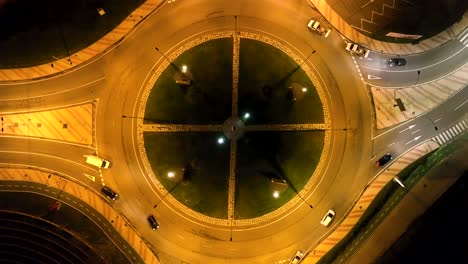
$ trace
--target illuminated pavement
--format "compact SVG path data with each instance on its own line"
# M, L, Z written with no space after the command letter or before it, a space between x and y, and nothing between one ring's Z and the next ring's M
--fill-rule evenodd
M70 71L42 81L0 85L2 89L0 96L2 114L17 114L26 111L80 104L98 98L93 148L64 147L71 150L59 155L66 161L57 162L55 169L80 178L85 184L98 188L99 184L86 182L85 173L103 181L117 190L123 197L115 205L153 246L155 250L190 263L273 263L290 257L299 249L305 250L321 241L330 230L320 227L319 221L329 208L337 209L337 220L343 217L364 188L379 172L374 169L374 158L388 150L395 152L397 156L415 146L420 142L407 143L416 136L410 131L402 134L395 132L393 138L372 144L378 134L371 129L372 108L354 62L344 50L344 42L334 30L326 40L307 31L306 24L312 15L318 15L305 3L285 3L278 1L256 1L242 6L237 2L215 1L177 2L163 5L114 49L107 49L137 23L131 17L117 30L100 42L100 47L72 56L73 66L62 60L52 68L49 64L25 69L0 71L1 80L25 80L43 77L65 69ZM306 200L314 205L314 210L302 205L270 225L239 231L232 242L228 241L230 231L193 222L176 214L165 201L154 213L164 228L149 236L145 216L152 211L154 202L166 192L155 188L142 177L134 138L138 129L154 129L149 126L137 126L137 119L122 119L121 115L138 116L140 89L148 82L149 74L165 60L153 50L155 45L169 55L173 54L174 48L200 37L199 32L207 33L234 29L234 15L237 15L237 30L266 33L294 51L302 61L314 50L318 52L306 62L319 77L316 81L323 86L330 101L330 116L333 132L330 140L331 149L327 159L337 163L326 163L322 181L308 191ZM463 29L455 28L442 35L416 45L397 45L372 41L357 34L324 5L326 1L312 1L331 23L347 36L376 50L395 53L415 53L438 46ZM32 147L15 143L15 155L2 157L3 163L36 164L49 168L46 156L20 156L19 152L29 153L42 152L42 146ZM99 150L101 156L111 159L113 166L109 171L99 171L86 165L82 156ZM134 12L149 12L158 5L158 1L148 1L144 8ZM1 137L0 145L4 150L17 139ZM454 112L454 120L466 113L466 104ZM397 116L392 116L386 126L402 120ZM441 131L452 126L453 120L439 126ZM432 107L427 103L416 110L422 112ZM423 132L434 130L425 120ZM85 139L66 139L72 141L89 142L87 135ZM48 153L53 156L55 146L50 144ZM393 141L401 142L398 148L389 146ZM434 137L428 132L420 141ZM97 60L83 63L97 54ZM78 62L82 62L82 66L72 69ZM28 100L28 98L41 98L41 100ZM362 153L357 158L354 153ZM73 166L63 165L73 162Z

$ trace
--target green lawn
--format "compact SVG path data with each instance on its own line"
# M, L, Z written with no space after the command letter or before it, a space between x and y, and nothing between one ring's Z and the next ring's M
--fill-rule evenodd
M319 161L323 147L323 143L324 131L312 131L310 132L251 132L246 134L239 142L237 159L236 198L236 218L242 219L256 217L266 214L278 208L287 202L299 192L311 177ZM272 195L273 192L270 181L271 177L278 178L282 178L288 182L288 188L276 200Z
M258 41L247 39L241 39L240 44L239 87L239 113L250 112L252 117L249 123L261 124L274 123L324 123L322 104L313 84L302 69L298 67L297 63L280 50L270 45ZM293 87L293 96L288 98L288 87ZM307 88L307 92L302 92L302 88ZM297 98L294 102L290 99L293 97Z
M220 134L207 132L175 133L160 133L144 132L145 149L152 168L157 178L172 195L179 201L188 207L196 211L209 216L219 218L227 219L228 176L229 178L229 143L222 145L217 144L217 138ZM167 177L168 172L175 172L175 178ZM183 176L184 171L189 171L187 176L184 181Z
M33 66L53 61L57 58L64 58L94 43L113 29L125 19L134 10L145 1L141 0L119 0L109 1L87 0L69 0L65 1L55 0L45 1L6 1L6 3L0 3L0 36L0 68L13 68ZM104 9L107 14L100 16L97 11L98 7Z
M175 83L174 77L177 71L175 67L169 66L162 74L155 84L150 94L146 105L145 120L146 123L172 123L195 124L221 124L231 115L232 81L232 38L225 38L223 39L212 40L199 45L185 52L173 62L179 69L183 65L187 65L193 77L193 81L191 87L182 87Z

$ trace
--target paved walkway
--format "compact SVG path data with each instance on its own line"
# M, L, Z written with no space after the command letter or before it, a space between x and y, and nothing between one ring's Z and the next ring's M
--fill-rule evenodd
M31 169L11 168L0 168L0 180L15 181L28 181L40 183L63 191L72 195L91 206L109 221L115 229L133 248L143 260L145 264L153 263L156 264L160 263L148 244L148 242L142 239L129 222L113 207L106 201L104 197L97 195L97 193L91 191L86 187L62 177L55 175L49 178L49 173Z
M41 111L22 113L10 113L6 114L0 113L1 121L1 130L0 135L11 135L31 137L36 137L64 141L90 146L94 145L93 139L94 131L94 119L93 114L95 111L95 103L91 102L85 104L56 109L52 109Z
M118 43L142 21L162 4L164 0L148 0L133 12L117 27L95 43L84 49L71 55L69 60L65 58L45 64L32 67L0 70L0 82L11 82L44 78L59 74L86 63L105 52ZM416 45L408 44L400 44L388 43L371 39L361 34L349 25L328 5L327 1L319 0L306 0L311 2L322 15L332 24L335 29L348 39L361 44L375 51L380 51L385 53L400 54L409 54L422 52L438 46L454 38L464 30L465 30L468 24L468 12L464 14L461 20L445 31L429 39L422 41Z
M345 237L358 221L373 200L383 187L397 175L400 171L419 158L438 147L438 144L432 141L428 141L416 147L403 155L396 160L392 164L369 183L360 196L350 211L345 214L346 216L339 226L314 248L312 248L307 256L302 263L306 264L317 263L327 252L341 241Z
M454 95L465 87L468 81L468 63L455 72L442 78L431 82L416 86L393 88L371 87L371 91L373 99L376 115L377 129L380 129L398 124L405 121L418 116L428 111L442 103L450 97ZM402 112L399 108L395 106L395 99L399 97L407 110Z

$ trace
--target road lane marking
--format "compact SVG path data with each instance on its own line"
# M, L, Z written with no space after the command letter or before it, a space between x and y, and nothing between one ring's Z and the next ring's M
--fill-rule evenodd
M434 119L434 123L435 123L441 120L443 118L439 118L435 120Z
M419 131L421 130L419 129L415 131L410 134L414 134L418 132Z
M177 236L184 240L185 240L185 238L178 234L176 234Z
M460 108L467 102L468 102L468 99L466 100L454 109L454 111L458 110Z
M84 175L88 178L94 182L95 182L95 176L90 175L85 173L82 174Z
M407 130L409 130L416 126L417 125L412 124L414 125L411 125L407 128L400 131L399 133L401 133Z
M368 74L367 76L369 80L380 79L382 79L380 77Z

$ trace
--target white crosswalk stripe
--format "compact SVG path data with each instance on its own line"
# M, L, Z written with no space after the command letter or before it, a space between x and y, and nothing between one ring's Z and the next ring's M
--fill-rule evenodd
M458 134L453 128L450 128L449 130L450 134L454 137Z
M464 131L468 129L468 122L465 121L467 120L462 120L462 121L456 124L448 129L433 137L432 140L436 141L437 142L441 145L445 144L453 138L460 134Z
M465 129L468 128L468 124L464 119L461 123Z
M465 29L457 38L464 46L468 47L468 28L465 28Z

